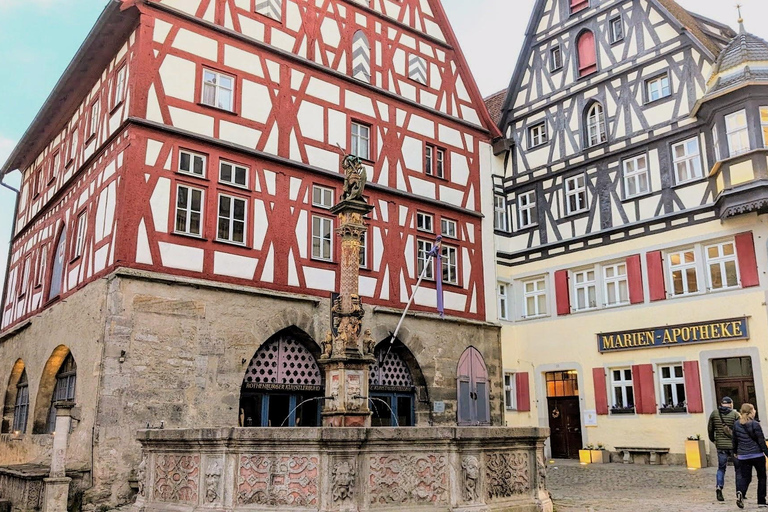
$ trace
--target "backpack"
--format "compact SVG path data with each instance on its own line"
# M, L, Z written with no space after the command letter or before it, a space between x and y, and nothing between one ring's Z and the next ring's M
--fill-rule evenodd
M733 432L732 427L728 426L725 422L722 413L718 411L721 421L722 427L722 431L725 436L730 439L733 435Z

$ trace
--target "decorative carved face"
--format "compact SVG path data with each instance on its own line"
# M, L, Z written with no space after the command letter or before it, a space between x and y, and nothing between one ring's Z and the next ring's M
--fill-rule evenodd
M472 480L477 480L479 473L479 462L477 458L473 456L465 457L462 463L462 467L465 472L466 478Z

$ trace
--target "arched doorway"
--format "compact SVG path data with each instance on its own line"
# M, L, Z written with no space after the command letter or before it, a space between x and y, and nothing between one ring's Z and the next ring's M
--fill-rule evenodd
M457 419L459 425L490 425L490 413L488 371L481 353L473 347L469 347L462 355L459 361L457 372L457 392L458 396Z
M243 427L308 427L320 425L321 400L324 395L323 375L310 348L316 348L316 344L304 333L296 329L288 329L274 336L261 346L251 360L244 377L241 389L239 425Z
M415 415L416 389L413 377L404 357L405 347L400 344L394 345L390 348L389 343L382 343L375 351L376 361L371 369L369 384L369 393L371 400L370 407L372 411L372 427L381 426L385 427L396 426L402 427L415 425Z
M74 357L66 346L61 345L55 349L45 365L39 386L34 411L33 434L39 434L52 433L55 428L55 422L56 412L55 403L59 401L75 402L77 367Z

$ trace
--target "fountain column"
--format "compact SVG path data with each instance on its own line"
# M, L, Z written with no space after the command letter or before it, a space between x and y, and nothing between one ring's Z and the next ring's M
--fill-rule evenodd
M372 353L374 345L369 329L362 334L362 323L364 311L359 293L359 262L362 239L368 229L364 219L373 209L362 196L366 181L366 171L356 156L346 156L342 165L346 173L343 193L340 202L330 211L338 216L337 234L341 237L340 293L333 301L331 313L332 332L329 332L323 344L323 355L319 361L325 372L325 399L323 411L323 426L338 427L371 427L371 413L368 403L368 389L371 364L375 361Z

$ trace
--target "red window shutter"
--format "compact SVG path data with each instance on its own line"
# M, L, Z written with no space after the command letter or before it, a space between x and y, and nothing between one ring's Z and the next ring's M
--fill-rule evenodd
M524 412L529 412L531 409L530 390L529 381L529 375L527 372L515 373L516 385L517 411Z
M687 402L687 408L689 413L704 413L699 367L698 361L687 361L683 363L685 386L685 391Z
M596 410L598 415L607 415L609 411L607 389L607 384L605 372L603 368L593 368L593 377L595 393L595 400Z
M752 232L747 232L736 235L735 242L742 287L750 287L759 286L759 277L756 259L754 240Z
M570 0L571 13L574 13L584 9L588 7L589 5L589 0Z
M579 37L577 42L579 63L579 76L584 76L596 72L597 68L595 44L595 37L592 31L584 31Z
M555 273L555 286L557 310L557 314L561 316L570 314L569 280L568 270L562 270Z
M629 299L631 304L639 304L644 302L644 295L641 264L641 259L640 255L634 255L627 258L626 262L627 268L627 275L629 291Z
M656 414L656 400L654 384L653 367L649 364L645 365L636 365L632 366L632 371L636 414Z
M664 270L661 250L646 253L648 278L650 298L651 301L657 301L666 299L666 294L664 280Z

